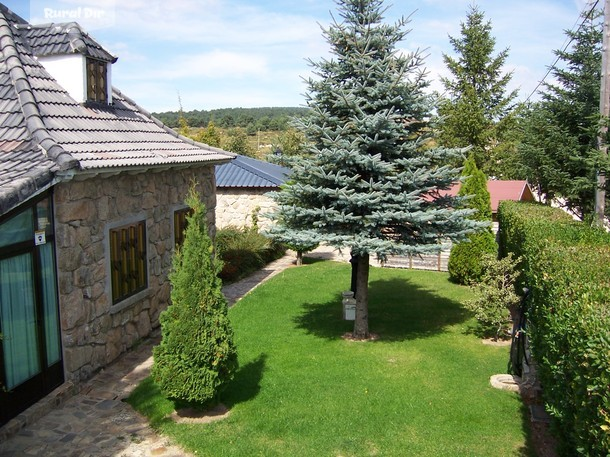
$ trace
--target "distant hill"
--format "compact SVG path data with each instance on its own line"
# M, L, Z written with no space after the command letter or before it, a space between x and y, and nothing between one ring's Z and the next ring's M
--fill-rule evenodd
M308 108L298 107L265 107L261 108L228 108L207 110L197 110L182 112L190 127L206 127L211 120L218 127L226 129L237 127L241 127L249 130L274 131L285 130L290 119L296 116L302 116L308 112ZM179 126L179 111L167 111L169 112L151 113L157 118L170 127L175 128Z

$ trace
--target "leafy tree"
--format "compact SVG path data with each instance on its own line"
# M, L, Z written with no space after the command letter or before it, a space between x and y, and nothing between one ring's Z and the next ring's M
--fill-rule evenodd
M306 137L309 154L295 162L291 179L274 197L278 206L273 217L277 223L271 232L302 244L318 242L349 250L356 258L357 272L356 315L353 336L361 340L369 337L368 314L368 283L370 254L383 258L390 254L415 254L439 251L445 238L458 240L481 224L466 218L473 210L455 209L460 197L438 198L438 191L449 188L459 175L459 169L447 165L447 161L458 157L463 151L429 146L432 130L429 125L431 99L423 92L427 86L421 53L405 54L397 52L396 45L406 37L408 19L402 18L394 24L383 24L384 9L382 0L338 0L337 4L341 19L322 31L331 48L333 58L310 63L316 76L308 79L307 103L311 113L298 124Z
M211 146L220 148L222 141L222 135L220 131L216 127L213 121L210 121L205 129L200 132L196 139L198 141L202 142Z
M556 82L544 84L541 101L533 104L525 114L522 124L522 141L520 152L530 182L550 201L557 198L566 208L582 218L594 212L594 198L596 183L596 170L607 168L604 159L597 149L597 136L599 124L599 95L600 91L602 30L599 13L592 13L589 17L583 18L583 24L578 30L565 32L573 44L569 49L554 52L563 64L563 68L554 67L552 73Z
M247 134L243 129L239 128L233 128L228 131L222 148L228 151L247 156L252 157L256 157L255 151L252 148L248 142Z
M444 61L452 76L451 78L440 78L449 96L439 104L438 114L444 118L439 144L451 147L461 147L472 146L472 154L478 167L489 175L499 177L502 171L507 172L498 165L515 151L515 144L507 139L508 133L515 128L514 119L511 115L517 91L507 92L507 87L512 77L512 73L501 74L508 54L508 48L494 56L495 38L491 35L492 27L490 21L485 21L484 13L475 6L471 6L467 14L466 22L461 24L461 36L457 38L449 36L450 41L457 56L453 57L443 53Z
M497 256L498 247L491 229L492 215L490 195L487 189L487 178L483 172L477 168L474 158L470 156L465 162L463 172L465 179L460 188L459 195L464 196L470 196L465 205L477 211L472 215L473 219L487 223L489 228L477 233L470 234L466 241L455 244L451 250L448 265L448 269L451 279L461 284L468 284L479 281L484 272L483 257L487 254L493 254Z
M204 406L217 400L220 392L232 378L237 366L237 357L233 339L233 332L227 314L227 302L221 290L222 283L218 277L220 263L216 260L208 231L205 208L193 186L185 202L194 210L188 218L183 246L175 252L170 280L172 285L171 304L160 316L162 339L153 352L154 362L151 373L155 382L166 396L180 403Z
M271 162L285 166L289 166L291 162L292 158L301 156L306 153L305 140L306 142L304 135L298 129L290 128L279 134L276 141L272 146L272 151L267 160Z

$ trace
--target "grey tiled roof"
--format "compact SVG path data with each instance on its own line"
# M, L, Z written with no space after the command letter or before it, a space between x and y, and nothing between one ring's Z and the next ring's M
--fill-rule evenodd
M290 169L274 164L239 155L233 161L216 167L216 184L218 188L276 188L283 184L290 173Z
M45 52L55 46L57 51L69 42L53 41L57 36L54 31L42 34L40 26L29 28L26 23L0 3L0 216L63 176L81 173L112 172L135 168L168 167L208 163L213 164L225 163L233 158L234 154L182 137L156 119L121 92L113 88L113 103L109 105L93 105L78 103L58 84L33 55L32 49ZM86 35L79 30L73 34L85 42L86 52L99 52L98 58L102 57L101 51L93 51ZM74 30L74 24L68 24L62 30ZM51 40L47 50L44 43L45 37Z
M79 53L88 57L92 57L107 62L115 62L117 58L109 53L83 30L80 25L74 22L69 23L36 25L24 24L15 25L16 27L28 42L32 52L36 56L46 56Z

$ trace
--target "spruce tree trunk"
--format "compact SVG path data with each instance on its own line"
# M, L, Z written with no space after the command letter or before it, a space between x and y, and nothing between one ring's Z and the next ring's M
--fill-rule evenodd
M357 282L358 260L358 256L351 253L350 263L352 268L351 273L351 284L350 286L351 290L354 294L354 298L356 298L357 294Z
M357 256L358 261L357 266L357 275L356 280L358 293L356 299L356 313L354 325L353 336L356 339L366 339L369 337L368 318L368 289L369 267L369 254Z
M296 264L298 266L302 266L303 262L303 251L297 251Z

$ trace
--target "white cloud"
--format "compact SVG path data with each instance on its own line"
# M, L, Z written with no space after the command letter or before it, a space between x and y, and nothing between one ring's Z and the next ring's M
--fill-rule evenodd
M211 79L239 79L247 77L259 77L269 75L269 70L265 56L215 50L207 53L177 56L167 63L161 68L146 75L146 79L168 79L204 77Z
M189 109L214 107L300 104L305 86L300 79L311 72L305 60L309 57L315 61L328 55L328 46L321 34L319 23L326 27L332 21L330 11L336 12L336 5L326 0L302 0L298 1L268 0L254 2L247 0L75 0L29 0L46 4L76 5L94 2L99 6L113 11L116 20L112 26L93 31L93 36L120 58L112 72L116 85L149 110L176 109L178 89ZM494 0L477 0L478 5L492 25L492 33L496 39L496 52L510 47L506 70L514 69L513 85L520 88L523 99L543 76L554 58L552 50L560 48L565 41L564 29L572 27L580 13L589 3L584 0L516 0L509 2ZM425 63L433 89L442 90L438 75L449 76L442 59L442 53L453 54L448 35L457 37L472 0L423 0L419 2L389 2L385 20L392 23L400 16L413 14L407 27L412 29L400 47L408 51L423 50L427 57Z

